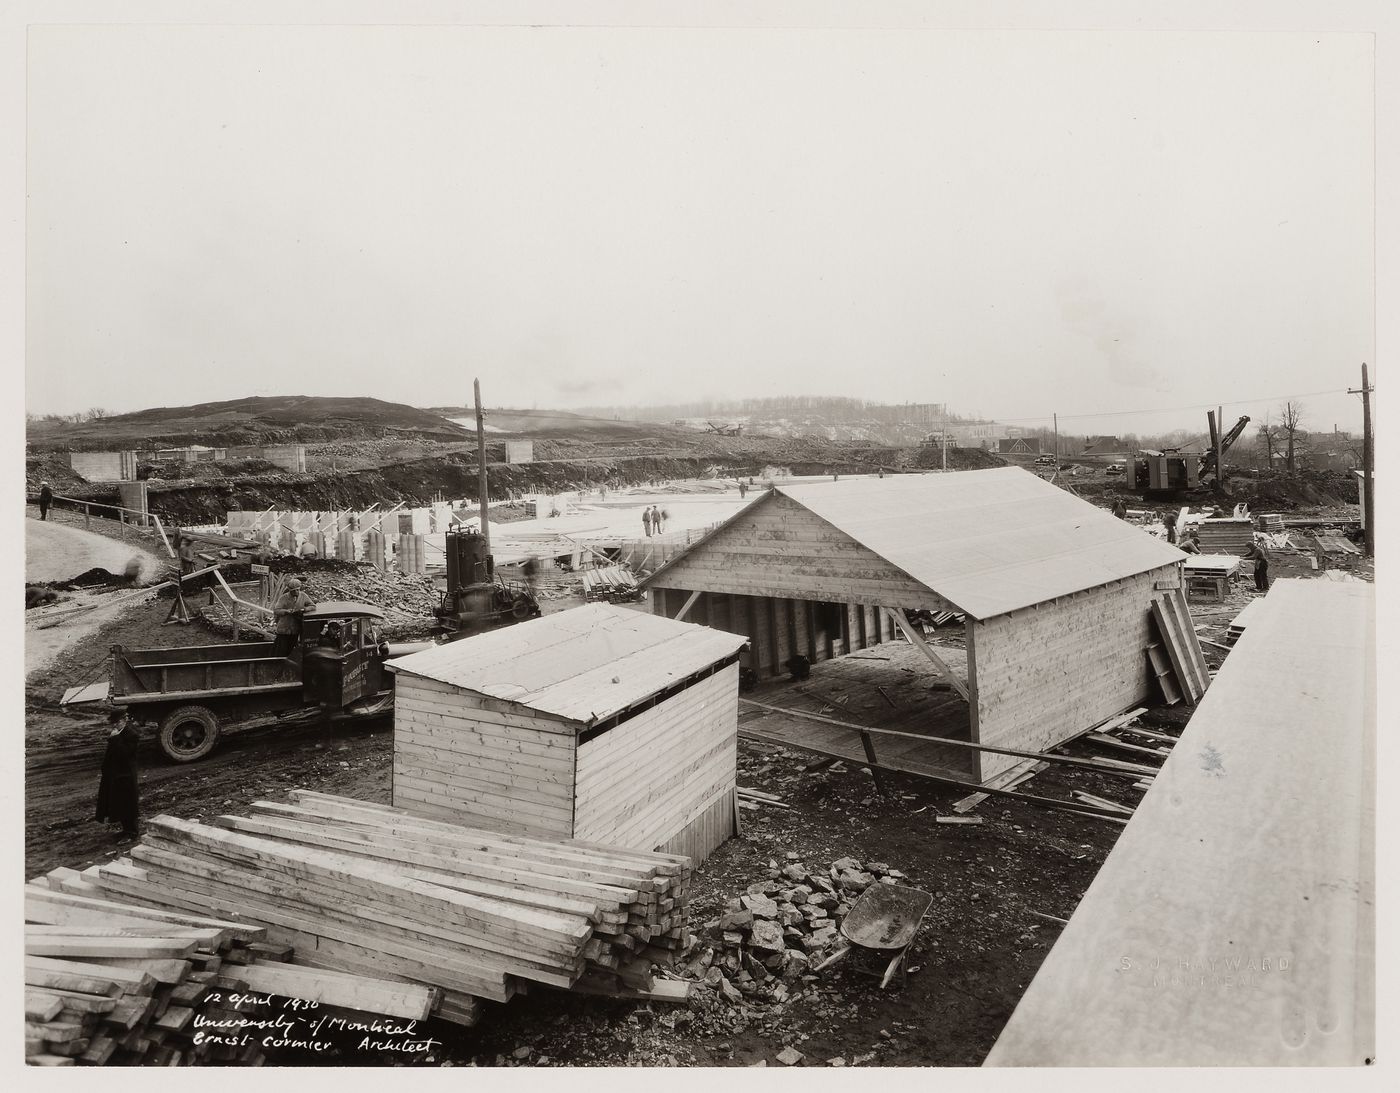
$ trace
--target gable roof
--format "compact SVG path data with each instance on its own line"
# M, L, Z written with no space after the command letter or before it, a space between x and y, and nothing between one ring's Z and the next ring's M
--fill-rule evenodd
M1022 468L1005 468L788 485L773 490L804 507L975 619L988 618L1184 560L1184 553ZM652 577L723 534L735 515L657 571ZM740 513L769 501L763 497Z
M605 719L730 656L748 643L745 637L612 605L586 605L449 643L397 659L388 665L394 671L417 675L554 716L584 722Z

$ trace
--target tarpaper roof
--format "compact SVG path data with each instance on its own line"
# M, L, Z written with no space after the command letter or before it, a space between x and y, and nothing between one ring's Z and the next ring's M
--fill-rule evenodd
M776 486L774 491L800 504L974 618L988 618L1184 560L1178 549L1027 471L1008 467L969 471L854 479ZM659 568L658 574L718 538L747 508ZM749 509L767 503L767 497L756 500Z
M396 672L413 674L555 716L582 722L603 720L728 657L747 644L745 637L614 605L598 604L579 607L439 646L394 660L389 666Z

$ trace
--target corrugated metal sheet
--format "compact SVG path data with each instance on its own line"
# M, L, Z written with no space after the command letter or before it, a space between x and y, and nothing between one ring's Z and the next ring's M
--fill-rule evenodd
M443 645L393 661L390 667L551 715L581 722L606 718L731 655L748 641L741 636L613 605L595 603Z
M1183 560L1187 556L1172 546L1020 468L1006 468L781 486L778 490L901 569L970 616L982 620Z

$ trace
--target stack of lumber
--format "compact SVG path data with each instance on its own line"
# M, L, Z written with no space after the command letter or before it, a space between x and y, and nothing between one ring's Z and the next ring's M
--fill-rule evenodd
M600 599L609 600L633 598L638 590L637 582L630 569L622 565L609 566L582 570L581 575L585 597L590 600Z
M1281 514L1270 513L1268 514L1260 514L1257 518L1261 530L1271 534L1279 534L1285 531L1284 519Z
M232 918L262 926L269 940L293 946L300 965L439 988L436 1016L470 1025L478 1018L478 999L507 1000L533 982L568 989L577 984L649 989L652 964L665 962L683 945L691 871L689 858L577 842L506 835L413 816L404 810L298 790L289 804L257 802L251 817L220 816L217 827L159 816L129 857L83 875L107 897L194 914Z
M1243 556L1253 543L1253 525L1249 517L1207 519L1198 524L1199 544L1202 554L1215 553Z
M261 928L238 923L138 908L64 890L61 886L88 887L72 870L59 869L25 888L25 1051L30 1065L171 1065L207 1063L260 1064L263 1052L257 1043L235 1047L213 1042L195 1043L196 1016L217 1020L230 1007L222 995L249 989L243 973L256 963L278 968L289 950L264 942ZM246 1019L257 1006L251 1001L238 1004L237 1012Z

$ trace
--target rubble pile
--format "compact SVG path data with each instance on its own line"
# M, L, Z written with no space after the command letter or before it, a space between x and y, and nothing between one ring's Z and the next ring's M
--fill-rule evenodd
M733 1007L782 1003L794 998L817 977L809 969L839 946L841 921L864 890L877 883L898 884L906 875L884 863L841 858L824 867L808 868L795 852L788 852L785 865L770 859L767 879L750 884L743 895L729 901L719 917L703 924L702 932L673 968L678 975L697 981L692 1000L701 1010L723 1004Z

